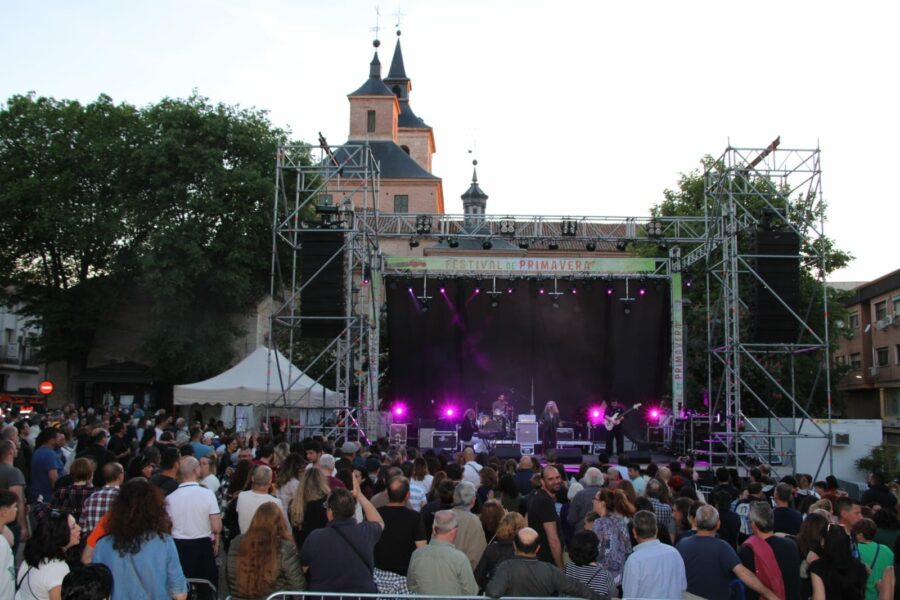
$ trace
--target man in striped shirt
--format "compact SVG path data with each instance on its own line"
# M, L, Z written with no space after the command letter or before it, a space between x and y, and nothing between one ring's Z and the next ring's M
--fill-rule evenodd
M110 462L103 466L102 473L104 486L86 499L83 505L79 522L83 537L89 535L103 516L107 513L118 494L120 487L124 481L124 468L117 462Z

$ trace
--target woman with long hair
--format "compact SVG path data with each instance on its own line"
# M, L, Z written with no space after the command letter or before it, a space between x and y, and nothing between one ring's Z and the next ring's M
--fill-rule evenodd
M504 473L498 480L496 497L498 497L501 503L506 510L512 512L519 512L521 505L521 495L518 487L512 474Z
M431 489L426 495L427 502L434 502L438 499L437 492L438 487L443 480L447 479L447 475L445 471L441 470L433 474L433 479Z
M115 582L112 600L126 600L137 598L152 600L185 600L187 596L187 583L182 570L177 550L171 534L172 523L166 511L164 497L161 489L141 477L123 484L109 511L106 526L107 535L98 541L93 553L92 562L104 564L111 570Z
M225 508L223 512L223 524L227 532L223 539L227 550L231 540L239 534L240 530L237 511L237 499L239 494L250 489L251 485L251 475L255 465L249 460L241 460L234 469L229 480L227 489L224 495Z
M611 573L615 585L620 586L626 558L631 552L631 542L626 518L634 514L634 507L629 504L623 492L604 488L597 493L593 500L593 510L599 515L594 523L593 530L599 539L597 564Z
M485 550L475 570L475 578L480 588L484 588L493 576L497 568L502 562L515 556L513 541L518 531L527 526L525 518L519 512L508 512L501 518L494 537Z
M497 529L502 518L506 513L506 511L498 500L494 499L489 499L483 504L479 517L485 535L485 539L489 542L494 538Z
M300 478L299 484L288 511L293 534L298 550L302 548L304 542L312 531L326 526L328 522L324 502L331 490L327 479L320 469L312 468L304 471Z
M821 543L820 558L809 565L808 572L811 580L813 600L863 600L868 573L865 566L854 557L851 550L851 539L841 526L836 524L827 524L821 531L822 538Z
M498 478L496 470L489 466L484 466L479 473L480 484L477 490L477 495L482 505L489 499L494 497L494 493L498 486Z
M275 477L274 485L275 489L275 496L280 499L283 507L289 507L299 484L299 479L305 467L306 462L304 457L298 453L289 453L281 463Z
M809 565L820 558L822 539L822 534L831 520L817 510L807 515L803 521L796 539L801 561L800 566L800 581L801 597L806 599L812 597L812 585L808 571Z
M560 422L560 417L558 408L555 401L548 401L545 406L544 410L539 419L542 437L544 451L556 448L557 440L557 432Z
M67 550L77 545L80 540L80 529L75 519L67 511L50 510L47 516L39 522L31 537L26 543L23 555L24 559L19 568L15 581L17 591L15 600L60 600L62 581L70 570L65 558Z
M410 479L410 483L419 485L425 492L427 494L431 491L432 485L434 479L433 475L429 473L427 462L423 457L417 457L413 462L413 471Z
M299 555L282 509L273 502L266 502L257 509L247 531L232 541L227 555L227 576L231 597L237 600L264 599L276 591L297 591L305 589L305 581L299 561Z

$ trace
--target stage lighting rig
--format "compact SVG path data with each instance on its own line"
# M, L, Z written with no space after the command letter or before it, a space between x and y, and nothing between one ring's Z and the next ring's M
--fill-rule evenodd
M618 251L623 252L627 250L627 244L628 244L627 240L621 239L617 241L615 246Z
M566 219L562 221L561 228L561 233L563 236L574 237L577 235L578 222L574 220Z
M409 246L411 249L416 248L418 247L420 243L418 237L414 237L409 240Z
M528 241L523 239L524 240L519 240L518 244L518 248L527 250L529 247L529 243Z
M499 232L504 235L514 235L516 230L516 222L512 219L503 219L498 222L499 228Z
M492 242L490 238L487 238L483 240L482 244L482 248L485 250L490 250L492 247Z
M647 237L652 238L658 238L663 236L663 231L664 227L662 222L653 220L647 223L646 228L646 233Z
M492 289L486 293L490 298L490 308L497 308L499 304L499 301L502 296L502 291L497 291L497 282L496 278L493 278L492 283Z
M565 292L560 292L558 286L558 279L554 278L553 283L553 291L547 294L552 297L552 308L559 308L560 304L559 303L560 297L565 295Z
M630 315L632 311L632 306L636 299L630 296L629 290L630 282L626 277L625 282L625 295L619 299L623 304L623 311L625 315Z
M558 241L554 240L553 240L548 243L548 249L554 251L559 249L559 245Z
M448 240L448 246L451 248L458 248L459 244L459 240L457 238L453 237Z
M592 241L588 241L585 246L587 251L592 252L596 251L597 247L597 246L596 242Z
M415 223L415 229L417 234L422 235L426 235L432 233L432 225L433 223L431 215L417 215Z

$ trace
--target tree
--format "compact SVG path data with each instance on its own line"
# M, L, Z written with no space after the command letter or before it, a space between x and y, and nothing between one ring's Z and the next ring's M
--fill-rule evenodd
M39 350L46 360L63 360L82 365L91 346L96 323L110 308L134 263L134 256L146 232L130 219L140 194L133 188L130 159L141 131L141 116L134 107L115 103L106 95L85 106L74 101L40 98L32 94L12 97L0 114L0 209L5 217L0 222L0 257L5 268L0 271L6 303L21 304L24 312L38 320L43 328Z
M684 314L686 337L686 371L685 376L686 398L700 399L707 387L708 361L707 324L712 315L708 314L705 264L701 261L685 272L683 277L692 279L692 287L683 289L686 302ZM822 302L819 265L811 259L821 250L825 258L825 275L848 264L852 256L836 247L828 237L819 237L814 249L808 241L801 248L800 291L799 312L820 336L824 336L824 322L819 316L825 312ZM790 381L794 381L795 396L804 402L811 397L810 414L824 414L825 395L816 391L824 390L819 369L823 358L817 353L807 353L794 357L792 378L790 361L781 360L773 355L762 359L769 370L778 373L780 381L790 389ZM651 211L656 216L695 216L704 214L704 172L699 169L680 176L676 189L665 189L663 201ZM792 415L792 403L779 395L759 372L748 368L741 372L754 390L766 390L768 403L777 415ZM800 199L793 199L787 207L787 219L801 229L825 215L826 205L820 201L812 208ZM832 349L836 348L837 322L846 321L846 312L840 302L843 293L828 288L828 315ZM748 181L765 197L774 198L771 182L756 179ZM767 414L757 402L748 399L741 407L748 414L761 416ZM741 275L740 289L746 290L754 283L751 275ZM710 156L703 159L703 170L720 168ZM832 368L832 388L842 375L840 368ZM707 391L714 403L719 390ZM751 210L761 210L765 204L760 200ZM740 242L746 252L750 241L743 238ZM657 251L655 246L641 249L644 253ZM810 341L807 333L797 341ZM714 373L720 366L713 363ZM749 322L744 314L743 324Z
M159 377L169 381L201 378L227 365L237 328L231 319L267 293L271 246L270 221L276 147L287 141L287 133L272 126L264 111L214 104L197 95L181 100L168 99L141 109L102 96L88 104L29 95L12 97L0 112L0 208L5 216L0 225L0 255L7 266L0 275L7 302L17 303L43 327L40 348L45 361L63 360L76 369L84 367L98 325L108 320L127 290L144 289L152 307L144 349Z

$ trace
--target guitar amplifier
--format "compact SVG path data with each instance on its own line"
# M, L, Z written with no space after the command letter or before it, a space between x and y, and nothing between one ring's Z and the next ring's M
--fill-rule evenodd
M538 423L534 422L518 422L516 425L516 443L530 446L538 443Z
M389 438L390 442L395 445L404 446L407 444L407 424L390 424Z
M457 431L433 431L432 436L432 448L436 450L438 449L449 450L457 450Z
M433 434L436 430L432 427L420 427L418 431L418 440L420 449L424 449L433 448Z
M557 441L574 441L574 428L557 428Z

